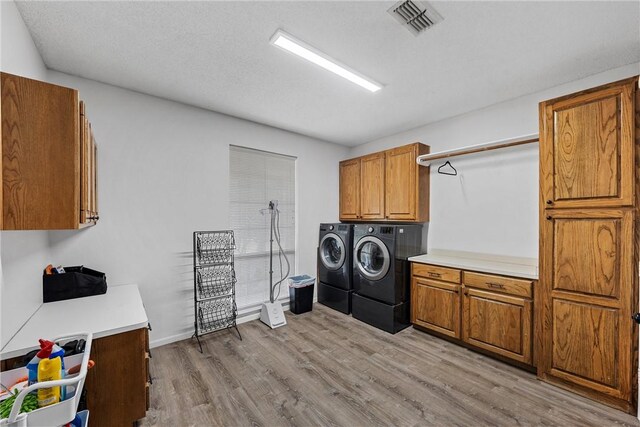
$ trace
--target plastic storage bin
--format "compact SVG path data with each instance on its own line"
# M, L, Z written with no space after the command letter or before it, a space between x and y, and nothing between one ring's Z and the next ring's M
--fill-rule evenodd
M305 275L300 276L294 276L289 279L290 311L295 314L301 314L312 310L313 298L314 292L315 278Z

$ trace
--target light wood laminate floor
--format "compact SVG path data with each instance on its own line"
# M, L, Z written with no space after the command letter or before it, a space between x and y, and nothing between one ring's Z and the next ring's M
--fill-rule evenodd
M368 426L538 425L585 426L640 425L634 417L538 381L534 375L411 328L393 336L316 303L312 312L297 316L287 313L288 326L271 330L257 320L240 325L243 341L238 340L236 332L225 331L203 337L204 354L199 354L195 339L152 349L151 370L154 381L151 387L151 407L140 426Z

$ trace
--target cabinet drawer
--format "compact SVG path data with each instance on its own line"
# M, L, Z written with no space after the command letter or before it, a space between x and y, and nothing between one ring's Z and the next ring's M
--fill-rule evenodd
M468 272L464 271L464 284L466 287L470 287L482 289L518 296L530 298L532 297L532 281L530 280L517 279L506 277L477 273Z
M416 263L412 263L412 275L454 283L460 283L461 271L457 269L443 267L425 264Z

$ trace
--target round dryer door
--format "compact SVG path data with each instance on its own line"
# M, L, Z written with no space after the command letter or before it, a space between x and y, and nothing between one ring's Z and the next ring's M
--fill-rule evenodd
M355 262L360 273L366 278L373 281L379 280L385 277L389 270L390 264L390 256L389 251L385 244L378 238L374 236L365 236L357 242L354 253Z
M338 270L343 266L346 255L346 249L344 243L340 237L333 233L328 233L321 239L320 246L320 259L325 268L329 270Z

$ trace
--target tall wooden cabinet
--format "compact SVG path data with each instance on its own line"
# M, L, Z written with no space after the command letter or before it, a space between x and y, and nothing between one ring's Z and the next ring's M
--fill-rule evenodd
M77 90L0 72L1 114L1 182L0 203L3 211L0 217L0 230L32 230L75 229L94 224L97 219L96 184L96 153L95 142Z
M638 210L636 157L640 143L636 128L640 123L637 117L640 98L637 88L638 78L633 78L541 103L540 110L540 269L541 303L540 307L542 351L538 366L538 376L545 380L627 411L634 411L637 389L637 327L630 317L638 308Z
M421 143L416 143L340 162L340 221L372 220L381 221L426 222L429 216L429 169L418 165L416 161L417 155L429 153L429 147Z

